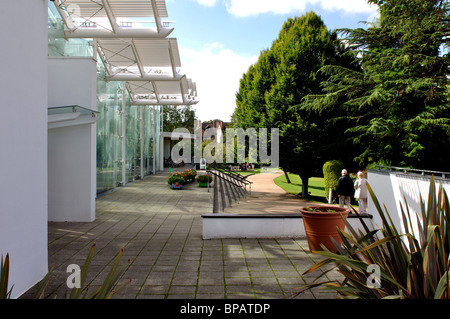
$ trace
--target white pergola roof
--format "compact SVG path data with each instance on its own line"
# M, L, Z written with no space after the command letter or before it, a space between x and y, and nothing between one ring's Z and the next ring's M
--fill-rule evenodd
M67 38L93 38L97 51L107 70L107 81L124 81L134 104L179 105L197 104L195 83L184 75L180 74L181 62L176 39L166 37L173 30L161 22L161 18L168 18L165 0L54 0L55 5L65 25L63 34Z
M119 74L135 75L141 77L159 74L168 75L174 77L181 66L181 62L176 39L172 38L166 39L111 39L97 39L99 53L108 63L109 72L112 77Z
M127 88L133 100L133 104L140 105L138 104L150 105L154 104L157 105L191 105L197 103L195 85L189 84L190 80L183 76L180 80L176 81L126 81Z
M166 26L167 22L163 25L161 18L168 18L165 0L52 0L60 14L67 28L65 34L68 37L94 38L95 37L115 37L132 33L139 34L144 37L165 37L174 29ZM149 23L153 28L148 28Z
M158 0L154 1L148 0L110 0L106 1L100 0L59 0L59 3L65 6L74 5L78 5L83 12L81 12L83 16L87 16L108 17L108 7L116 17L153 17L157 14L161 17L168 17L165 2L165 0ZM153 9L152 2L156 4L156 10L154 13Z

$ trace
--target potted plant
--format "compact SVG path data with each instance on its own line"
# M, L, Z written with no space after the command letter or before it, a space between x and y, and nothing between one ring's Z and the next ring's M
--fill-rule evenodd
M213 179L211 175L207 174L201 174L196 177L196 179L199 185L199 187L207 187L208 185L208 183L212 182Z
M302 216L306 235L309 247L311 251L318 251L323 250L322 244L330 251L336 252L337 248L331 238L332 238L339 244L341 244L342 240L338 232L337 228L344 230L345 226L345 221L350 211L350 209L331 205L324 205L322 206L314 206L304 207L300 209Z
M172 189L182 189L182 187L186 182L186 181L182 174L178 172L176 172L169 175L168 182L168 183Z
M399 229L392 220L392 216L375 194L372 188L368 184L368 190L374 205L375 212L379 214L383 222L381 228L374 230L370 230L361 219L365 231L357 230L347 227L347 231L339 233L343 239L340 251L336 253L318 250L317 254L325 258L321 260L304 273L304 275L319 270L317 279L314 283L306 285L299 293L321 286L339 294L340 297L352 299L450 299L449 281L450 231L449 215L450 207L447 192L442 183L435 185L435 177L431 176L428 194L420 193L420 208L410 210L406 201L400 205L404 229ZM344 277L321 281L324 272L330 271L330 264L335 264L336 268Z
M194 181L197 174L197 171L194 169L188 169L183 172L183 173L185 177L187 183L193 182Z

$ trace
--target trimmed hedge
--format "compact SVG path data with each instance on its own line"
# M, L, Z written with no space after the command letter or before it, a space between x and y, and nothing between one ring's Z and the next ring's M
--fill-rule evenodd
M328 195L329 197L329 188L333 189L334 193L336 191L339 179L341 176L341 172L344 168L344 164L341 161L337 160L331 160L326 162L325 162L323 166L324 181L325 187L325 194L328 200L329 200Z

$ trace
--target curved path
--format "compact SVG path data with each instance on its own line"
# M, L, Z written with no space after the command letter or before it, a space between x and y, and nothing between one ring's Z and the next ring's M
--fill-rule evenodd
M294 195L288 193L274 183L273 179L283 174L284 173L280 171L272 173L266 173L256 174L248 177L249 181L253 182L251 189L247 196L238 203L234 204L231 208L226 208L224 213L255 214L298 213L300 208L311 204L307 201L301 199Z

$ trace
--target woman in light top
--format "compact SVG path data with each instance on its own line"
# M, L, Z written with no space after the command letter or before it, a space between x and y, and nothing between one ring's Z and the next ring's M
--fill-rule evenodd
M362 214L367 213L367 180L365 179L362 171L357 172L357 179L354 184L355 193L354 196L358 201L359 209L359 213Z

